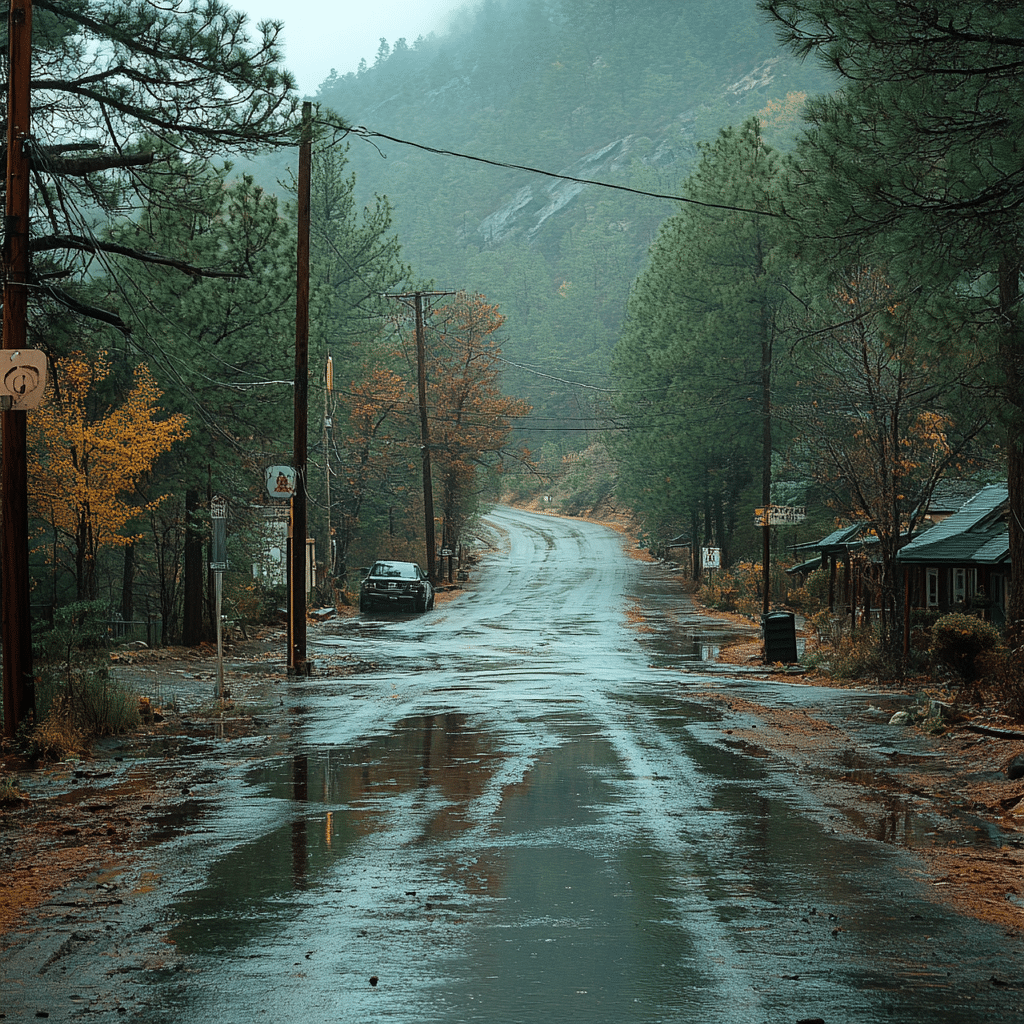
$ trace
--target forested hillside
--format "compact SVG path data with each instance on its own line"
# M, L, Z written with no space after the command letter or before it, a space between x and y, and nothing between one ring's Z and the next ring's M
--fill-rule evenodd
M623 2L616 0L537 0L527 3L488 0L475 8L455 35L383 42L372 66L323 82L316 99L351 124L426 147L674 196L695 162L697 142L759 110L785 121L787 94L815 91L826 83L820 71L780 52L752 0ZM627 296L662 221L676 210L676 203L444 155L380 138L369 141L352 136L348 156L362 202L385 193L393 208L393 224L415 278L487 296L504 314L505 389L533 406L528 442L535 451L584 446L582 431L602 425L608 362L625 314ZM796 125L792 116L777 132L783 144Z

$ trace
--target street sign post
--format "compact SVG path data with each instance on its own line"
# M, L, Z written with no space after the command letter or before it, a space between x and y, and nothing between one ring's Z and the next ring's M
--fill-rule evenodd
M272 498L286 500L292 499L296 491L296 481L297 475L293 466L283 465L268 466L265 472L265 482L268 495Z
M769 505L754 508L754 526L764 530L763 556L762 560L763 584L762 624L767 618L770 607L769 531L771 527L775 527L798 524L806 518L804 506Z
M227 567L226 540L226 523L228 510L227 501L218 495L211 500L210 509L212 528L212 560L209 568L214 572L215 594L215 607L218 669L216 697L223 699L223 678L222 596L223 588L223 573Z

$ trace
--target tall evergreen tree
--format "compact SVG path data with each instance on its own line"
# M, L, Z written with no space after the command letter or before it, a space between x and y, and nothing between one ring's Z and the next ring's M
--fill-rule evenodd
M761 477L760 499L770 504L774 398L780 371L775 355L787 300L784 266L776 256L778 228L773 212L782 167L776 153L762 141L757 119L749 119L738 129L725 129L714 144L703 147L699 165L684 187L691 201L663 226L645 273L638 280L630 300L630 316L616 352L616 371L623 391L617 409L629 418L619 443L629 500L644 506L663 481L685 482L689 504L701 503L705 538L725 546L740 513L738 498L752 478ZM649 485L636 486L647 471L638 456L650 461L649 440L635 442L634 435L653 424L657 432L667 432L661 456L652 464Z
M33 207L30 245L34 260L30 310L53 305L124 327L124 323L108 307L86 303L73 287L75 281L93 274L110 252L152 262L155 254L105 240L95 224L156 204L159 193L173 206L184 201L176 180L180 158L201 162L229 152L253 153L264 148L294 144L296 96L292 76L281 67L280 23L262 22L253 40L244 16L219 1L163 4L150 0L34 0L32 71L32 125L26 142L32 169ZM138 167L151 167L142 195Z
M310 419L312 462L309 473L311 534L317 537L318 560L327 565L329 576L345 579L347 551L359 528L359 512L367 507L368 492L364 485L349 489L339 483L362 478L366 420L335 422L335 402L340 396L348 406L357 393L360 403L365 397L362 385L388 364L390 355L386 345L393 305L385 294L400 289L410 276L410 269L402 263L399 240L391 231L391 208L386 197L376 196L373 204L359 209L355 200L355 175L347 171L347 148L317 144L313 151L311 193L311 309L310 356L314 388L310 398L316 413ZM327 357L331 358L333 389L325 394ZM348 446L354 429L358 443ZM338 478L332 490L330 479L332 473Z
M782 38L800 55L814 54L842 78L842 89L807 103L808 128L794 163L795 197L790 210L799 229L795 247L807 258L838 254L887 268L899 294L925 293L942 321L932 329L949 359L966 347L981 346L996 413L1004 423L1010 500L1009 537L1012 573L1007 629L1012 642L1024 641L1024 389L1024 311L1021 306L1024 259L1024 178L1020 175L1024 117L1024 4L1002 0L979 0L968 5L951 0L867 0L854 4L831 0L760 0L760 6L776 20Z
M245 177L230 183L224 170L199 173L184 164L179 170L180 205L172 206L158 201L133 222L122 222L108 235L112 243L159 253L183 266L204 266L205 275L168 273L164 267L119 257L112 261L105 304L131 326L131 335L122 342L130 361L145 352L165 391L164 406L188 416L192 436L161 466L164 475L173 479L178 506L177 528L160 530L160 542L174 551L183 545L183 641L197 644L208 631L203 613L206 573L203 550L207 529L205 509L210 488L228 498L237 516L251 505L254 483L271 452L276 462L292 424L290 380L294 323L294 233L279 213L277 201ZM165 627L175 619L176 589L161 581ZM157 562L177 574L176 563L158 553ZM172 509L160 511L165 522Z

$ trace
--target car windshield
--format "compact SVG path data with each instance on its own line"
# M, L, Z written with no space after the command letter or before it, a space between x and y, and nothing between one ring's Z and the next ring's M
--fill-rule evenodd
M407 578L413 579L417 577L416 565L412 563L382 562L377 562L372 569L370 575L378 577Z

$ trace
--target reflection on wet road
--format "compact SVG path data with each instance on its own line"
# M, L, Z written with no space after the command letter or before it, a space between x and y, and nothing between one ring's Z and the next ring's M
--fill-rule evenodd
M677 589L658 585L658 569L623 556L621 537L603 527L500 508L486 517L492 551L467 594L422 616L347 620L318 641L378 664L375 674L287 683L293 727L285 752L230 765L203 823L154 854L181 868L168 893L164 924L184 963L184 973L155 977L139 998L143 1020L181 1024L213 1020L463 1022L787 1022L972 1021L1022 1019L1022 988L991 983L994 975L1018 976L1019 941L931 903L910 858L892 845L837 835L790 770L723 743L717 711L687 695L712 686L754 689L770 700L772 684L722 675L682 674L663 667L693 652L692 638L673 654L667 633L638 634L625 623L628 604L679 601ZM815 692L815 699L852 707L857 695Z

